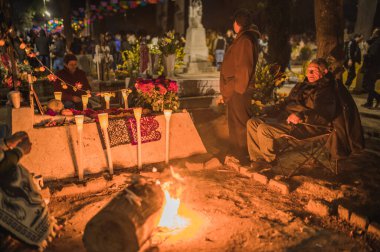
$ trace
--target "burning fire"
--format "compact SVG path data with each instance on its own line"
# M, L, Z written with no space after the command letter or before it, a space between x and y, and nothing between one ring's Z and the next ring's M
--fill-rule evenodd
M183 204L181 204L180 196L181 196L183 188L182 186L186 179L183 178L170 167L170 171L173 179L173 181L166 182L161 185L164 192L166 202L163 211L158 227L164 228L162 235L164 236L169 235L171 241L179 240L186 237L188 239L199 235L199 231L205 223L205 220L196 212L187 207ZM164 239L168 242L167 238Z
M179 216L178 212L180 205L180 199L178 193L179 192L173 192L177 194L178 195L172 196L170 192L171 190L172 192L171 188L174 184L171 182L167 182L162 185L163 192L164 190L165 200L166 200L162 216L158 225L158 226L163 227L165 227L171 229L182 229L187 227L189 223L186 219L180 216Z

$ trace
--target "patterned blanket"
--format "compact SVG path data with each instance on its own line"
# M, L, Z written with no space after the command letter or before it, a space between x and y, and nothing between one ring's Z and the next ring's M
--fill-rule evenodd
M50 221L47 207L36 186L30 173L23 167L19 165L11 170L7 176L0 177L0 225L18 239L28 244L38 246L48 237L50 230Z
M110 119L109 122L108 132L110 140L110 146L113 147L120 145L127 144L137 145L137 126L136 121L134 117L125 117L119 118ZM145 116L141 118L141 131L142 143L145 143L155 141L159 141L161 138L161 132L158 131L159 125L158 121L155 118L155 116ZM104 137L102 133L102 143L104 150L105 148Z

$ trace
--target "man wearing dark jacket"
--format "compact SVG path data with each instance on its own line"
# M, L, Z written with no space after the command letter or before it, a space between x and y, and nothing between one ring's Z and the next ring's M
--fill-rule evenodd
M252 24L251 15L249 11L243 9L235 12L233 26L237 36L227 50L221 67L220 80L220 90L224 100L227 105L228 122L230 145L230 153L234 162L242 161L246 161L247 155L246 128L246 123L252 115L250 110L251 102L251 94L248 89L254 78L255 70L258 58L258 39L260 35L256 26Z
M50 67L50 62L49 39L46 35L45 31L42 28L39 33L39 37L36 38L35 42L37 50L38 55L38 59L47 67Z
M331 74L327 75L328 71L324 60L320 59L316 59L311 62L308 67L306 74L308 79L303 82L297 84L291 91L288 97L280 104L265 109L265 112L271 117L262 119L256 118L250 119L247 124L247 134L248 150L250 158L253 163L250 165L255 168L262 167L270 167L276 164L276 154L273 142L284 134L289 134L301 138L320 134L325 130L322 128L311 127L306 124L324 126L328 126L333 120L336 114L336 106L335 81Z
M368 42L369 46L368 51L364 59L364 64L362 68L364 72L363 81L363 86L368 92L367 102L361 106L371 109L373 106L373 101L376 100L375 108L379 107L380 103L380 94L376 92L375 87L376 80L378 79L378 74L380 74L380 28L376 28L373 33L370 40Z
M58 79L54 84L54 91L62 92L62 101L66 108L74 108L80 110L84 109L83 108L81 96L87 94L87 92L91 90L91 88L87 79L85 72L77 68L77 59L75 55L71 54L67 54L64 58L64 69L56 73L57 76L65 82L63 83Z
M345 84L348 88L349 87L356 76L356 69L355 65L356 63L360 64L361 62L361 52L359 46L360 41L362 41L363 37L363 36L359 34L355 34L353 38L348 42L346 47L345 50L345 60L344 64L347 70L348 70L348 74L347 79Z

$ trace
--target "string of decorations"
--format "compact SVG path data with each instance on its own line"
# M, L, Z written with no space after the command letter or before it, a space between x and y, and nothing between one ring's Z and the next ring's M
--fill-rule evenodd
M26 54L29 58L33 58L37 61L40 66L39 68L35 68L33 72L44 72L45 70L49 72L48 76L47 74L47 78L50 82L54 82L59 81L62 87L62 89L66 89L70 86L75 92L77 91L81 91L86 93L90 98L92 93L96 96L102 96L100 97L108 96L115 97L115 93L120 92L125 92L130 93L133 91L130 89L122 89L111 91L99 93L100 92L91 92L90 90L86 90L82 89L83 85L79 82L77 82L73 85L69 83L66 82L58 76L47 66L42 63L40 59L38 59L37 55L33 50L33 49L29 47L19 38L20 42L19 49L24 50ZM5 45L5 41L3 38L12 30L8 30L0 40L0 47L4 46ZM32 76L34 82L37 78L36 76Z
M140 6L145 6L149 4L155 4L164 2L166 0L143 0L135 1L115 0L111 0L109 1L101 1L98 5L92 4L90 6L90 15L91 19L87 20L88 23L93 22L97 19L101 20L104 19L104 16L109 16L118 13L125 13L128 9L132 9L136 8ZM86 11L83 7L73 11L73 17L85 18Z

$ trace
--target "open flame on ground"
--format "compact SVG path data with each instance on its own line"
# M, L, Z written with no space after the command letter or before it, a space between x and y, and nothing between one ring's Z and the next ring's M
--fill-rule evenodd
M180 197L182 193L183 188L181 184L185 181L178 173L174 172L173 168L170 167L171 174L175 182L171 181L163 183L161 186L164 192L165 198L165 204L162 215L160 221L158 225L163 233L167 233L163 235L170 235L170 239L173 241L180 239L194 237L199 231L203 223L201 216L181 203Z
M159 223L158 226L161 227L167 228L173 230L186 228L189 224L189 220L183 217L178 214L180 203L179 193L175 192L174 193L178 195L173 195L172 197L170 187L174 184L171 182L165 182L162 186L163 192L164 190L165 200L165 204L161 218Z

